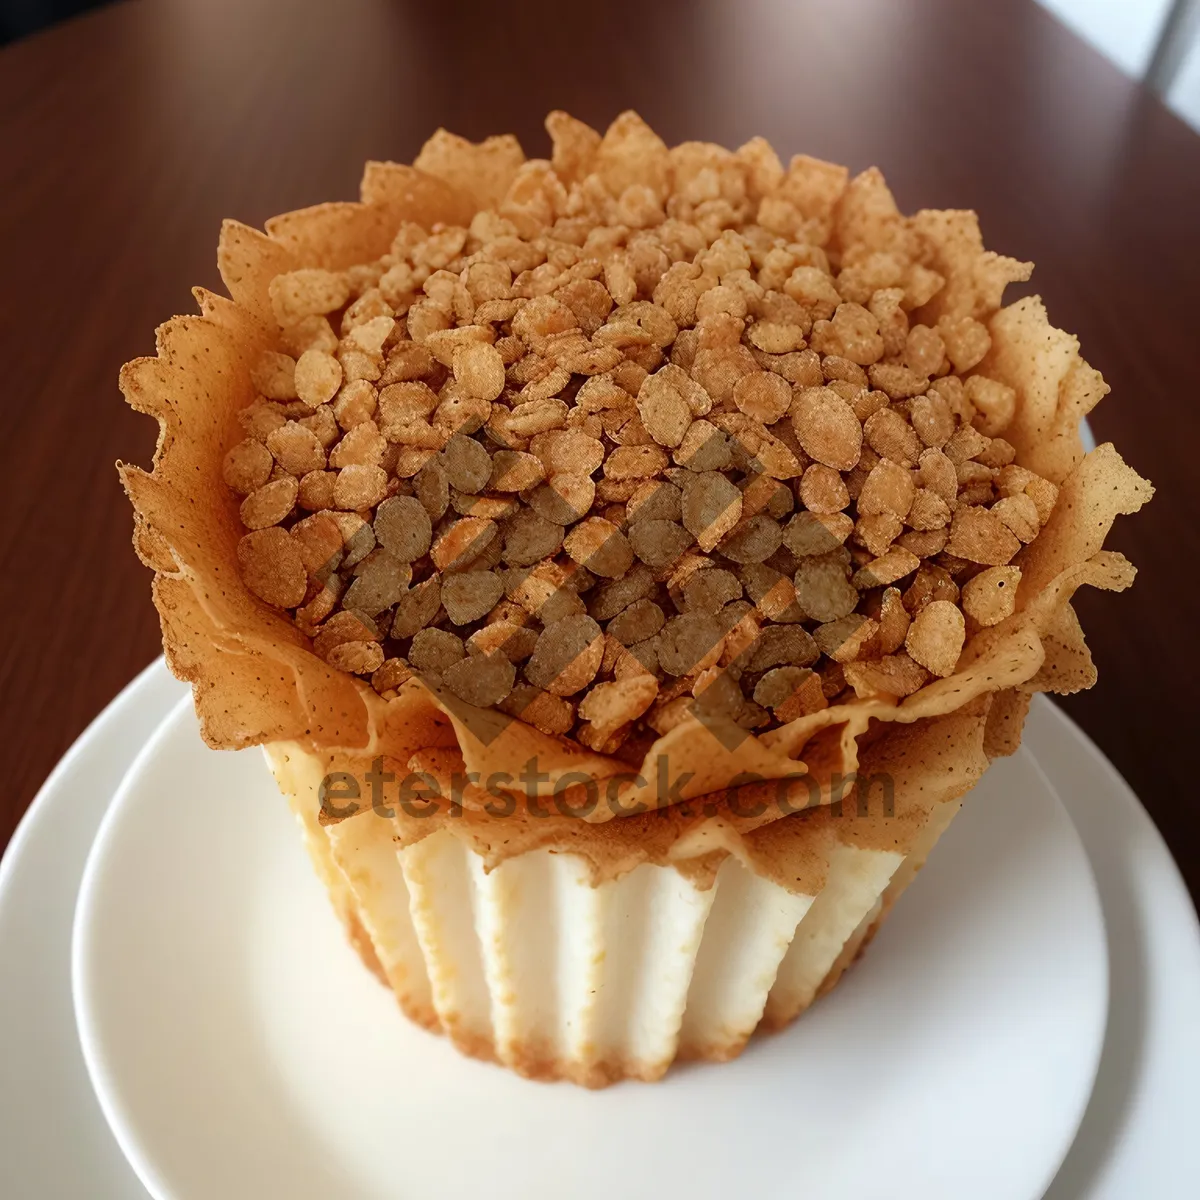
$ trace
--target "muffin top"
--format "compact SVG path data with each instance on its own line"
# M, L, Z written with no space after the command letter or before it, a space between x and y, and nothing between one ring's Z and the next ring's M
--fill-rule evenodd
M762 732L851 697L901 698L954 671L968 637L1012 615L1022 570L1012 561L1038 534L1058 499L1056 484L1021 465L1005 435L1018 407L1015 390L989 374L989 321L1007 282L1028 277L1028 265L993 255L969 295L938 271L937 249L918 218L900 218L877 170L850 180L844 168L799 156L786 170L761 138L734 152L690 142L670 150L631 113L603 137L564 114L552 114L553 159L525 161L468 224L400 225L387 255L342 271L308 268L277 275L269 286L279 345L251 372L259 397L239 414L245 436L225 456L224 481L240 499L239 565L247 588L290 616L327 664L367 679L386 698L413 675L471 705L498 708L544 731L631 761L693 711Z

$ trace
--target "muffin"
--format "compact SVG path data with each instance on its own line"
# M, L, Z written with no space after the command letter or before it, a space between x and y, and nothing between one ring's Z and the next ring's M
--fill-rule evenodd
M511 136L473 144L439 130L412 164L368 163L358 203L328 203L271 219L264 233L227 221L217 256L230 299L197 289L201 316L175 318L158 330L158 356L128 363L120 380L128 402L161 422L153 472L121 465L172 671L191 683L205 741L223 750L261 745L351 942L411 1019L527 1076L600 1086L621 1078L658 1079L677 1058L728 1059L758 1030L784 1027L841 977L912 879L991 758L1015 750L1032 693L1090 687L1096 675L1070 600L1080 584L1123 590L1134 568L1102 545L1116 514L1136 512L1152 491L1108 444L1084 455L1078 423L1108 389L1035 296L1002 305L1006 284L1027 280L1032 266L985 250L973 212L899 212L882 178L799 155L785 168L768 144L667 146L632 112L600 134L563 113L550 114L551 159L529 161Z

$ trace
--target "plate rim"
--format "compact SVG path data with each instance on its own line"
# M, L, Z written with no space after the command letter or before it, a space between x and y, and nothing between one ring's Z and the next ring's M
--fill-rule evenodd
M86 965L84 940L87 916L109 843L115 836L130 793L135 790L145 762L159 755L161 743L177 735L182 711L190 707L190 697L184 697L166 716L133 760L98 830L81 882L72 937L72 988L85 1062L104 1115L134 1171L155 1200L178 1200L179 1194L155 1167L152 1153L136 1132L139 1126L123 1103L111 1064L102 1050L103 1041L83 989ZM1062 1142L1044 1172L1033 1196L1041 1196L1059 1171L1077 1137L1089 1103L1100 1066L1109 1017L1110 989L1109 931L1094 867L1076 825L1052 780L1027 746L1017 751L1035 771L1055 804L1073 852L1084 869L1079 879L1098 919L1098 1001L1097 1028L1089 1039L1086 1069L1081 1068Z

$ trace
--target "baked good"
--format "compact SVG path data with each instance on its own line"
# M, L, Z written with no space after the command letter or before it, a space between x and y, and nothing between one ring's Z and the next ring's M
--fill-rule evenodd
M899 213L882 178L798 155L786 168L760 138L733 152L698 142L669 148L632 112L601 134L554 112L550 160L527 160L511 136L473 145L439 130L412 164L368 163L359 203L331 203L272 219L264 233L227 221L217 256L230 299L198 290L201 313L160 328L158 355L124 368L124 394L163 426L153 472L122 466L173 671L192 682L205 739L221 749L263 745L351 939L414 1019L525 1074L596 1084L659 1076L675 1058L736 1055L756 1027L785 1025L838 978L918 869L990 757L1015 749L1031 694L1090 686L1095 674L1069 599L1082 583L1120 591L1134 570L1102 543L1116 514L1136 511L1152 491L1109 445L1083 455L1078 422L1108 389L1034 296L1003 306L1005 285L1028 278L1030 265L985 250L972 212Z

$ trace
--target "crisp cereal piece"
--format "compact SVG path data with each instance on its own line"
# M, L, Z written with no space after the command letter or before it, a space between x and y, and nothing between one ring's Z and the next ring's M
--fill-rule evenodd
M400 657L386 658L371 676L371 684L375 691L386 698L393 698L401 686L413 676L412 668L404 658Z
M765 425L772 425L787 413L792 403L792 391L786 380L771 371L762 370L743 376L734 387L733 400L740 411Z
M766 625L760 632L749 648L740 656L746 671L754 674L782 665L809 667L820 658L820 650L811 635L798 624L786 625Z
M476 654L452 664L446 668L442 676L442 683L460 699L477 707L486 708L500 703L509 695L515 682L516 670L512 662L503 653L489 654Z
M738 571L738 577L748 596L762 616L770 620L788 623L804 620L804 614L797 604L794 584L791 578L772 567L759 563L749 563L741 566Z
M466 657L462 639L451 632L439 629L423 628L413 636L408 655L410 665L419 674L439 677L449 668Z
M696 538L702 550L711 551L738 523L741 518L743 503L742 492L724 476L716 472L703 472L689 475L682 492L681 517L684 528ZM671 545L676 545L680 539L672 534L668 539ZM646 525L658 525L653 520ZM644 561L651 562L639 552Z
M992 626L1008 618L1015 610L1018 589L1021 577L1020 568L1015 566L998 566L986 569L968 581L961 590L961 603L963 611L980 626Z
M937 332L923 324L917 324L911 328L907 336L904 354L905 365L918 376L934 377L942 370L946 357L945 344Z
M433 576L407 590L397 601L391 633L394 638L401 639L413 637L433 621L441 604L441 579L437 576Z
M522 510L508 521L504 533L502 558L510 566L531 566L556 553L563 542L564 530L562 526L546 519L533 511Z
M344 435L331 451L329 457L329 465L334 468L341 468L352 465L380 466L388 445L373 421L367 421L356 426Z
M942 450L930 448L922 451L918 461L917 480L920 487L930 490L943 499L952 508L957 501L958 481L954 462Z
M933 600L944 600L951 603L957 603L959 596L959 589L950 573L942 566L932 563L922 563L912 583L904 593L902 599L907 611L914 616Z
M911 472L895 462L885 458L873 468L864 484L857 501L859 514L889 513L903 521L908 515L916 496L916 488Z
M842 357L859 366L865 366L877 362L884 355L884 343L877 318L866 308L851 301L843 301L836 309L831 320L814 322L811 337L812 347L819 352Z
M432 560L438 570L447 574L466 570L480 558L499 534L499 527L494 520L474 517L465 517L451 523L434 541L429 552Z
M298 425L312 433L317 439L323 450L327 451L335 445L341 436L341 431L330 404L319 406L297 420Z
M589 721L600 730L613 730L640 717L650 706L658 695L659 685L653 675L643 673L623 679L621 682L601 683L592 688L579 705L578 716Z
M344 610L332 615L321 627L315 635L313 649L320 657L325 658L333 647L345 643L367 641L380 641L380 631L376 622L369 616L363 613Z
M736 575L729 571L719 568L707 567L693 572L683 584L682 593L687 611L692 611L715 614L727 604L740 598L742 594L742 586Z
M795 507L795 502L791 491L786 484L770 475L762 474L750 476L742 480L739 486L743 496L742 517L748 517L764 511L777 520L781 520L791 515Z
M438 520L446 513L450 503L450 484L444 458L435 457L428 460L414 478L413 485L414 494L432 522ZM485 516L482 512L469 515ZM489 459L488 466L489 474L491 465Z
M470 570L448 576L443 583L441 595L442 603L451 622L456 625L468 624L484 617L502 597L504 590L500 577L491 571Z
M326 465L326 453L320 441L312 431L293 421L267 434L266 445L280 466L290 474L299 477L311 471L323 470Z
M603 657L604 636L598 624L585 614L566 617L547 626L539 637L535 650L525 667L525 675L532 684L559 696L573 695L587 686L597 674Z
M395 461L390 468L392 474L399 480L407 480L416 477L427 463L436 457L437 451L430 448L394 445ZM385 470L386 466L389 456L385 454Z
M986 326L970 316L954 317L943 315L937 323L937 331L941 337L953 369L957 373L962 374L978 365L990 350L991 338Z
M499 397L505 386L505 365L501 356L494 346L482 341L473 341L455 350L452 357L452 366L455 378L470 395L492 402Z
M808 619L824 623L852 613L858 602L858 594L848 578L841 550L806 557L796 571L793 580L797 604Z
M769 354L785 354L801 350L805 347L805 332L802 323L765 320L760 320L752 324L746 334L751 345L757 349Z
M516 515L520 510L520 504L516 496L468 495L452 489L450 493L450 504L458 514L465 516L471 516L500 521Z
M566 537L563 543L564 551L575 561L597 575L609 578L620 577L633 565L634 553L627 538L616 525L600 517L589 517L574 527Z
M377 508L373 525L375 536L380 545L402 562L411 563L417 561L429 551L432 539L432 527L429 516L418 500L413 497L398 495L382 501Z
M871 387L884 391L892 401L912 398L926 391L930 378L918 374L907 367L893 364L876 363L867 368Z
M305 351L297 362L294 373L295 387L299 399L312 408L331 401L342 385L343 369L338 359L325 351L313 349Z
M355 568L355 578L346 592L342 601L345 608L365 613L373 617L394 605L406 591L413 575L410 564L401 561L384 549L376 549Z
M693 542L691 535L676 522L665 520L640 520L628 526L627 537L635 555L644 563L652 567L664 567L675 561Z
M492 404L479 398L464 394L455 381L449 381L442 390L438 407L434 414L433 422L435 431L439 436L439 448L456 432L467 434L474 433L486 424L492 412Z
M413 382L431 376L434 370L434 363L431 353L422 345L412 340L399 340L387 352L383 372L379 382L381 387L403 382Z
M352 674L373 674L384 662L384 651L376 641L354 641L341 643L330 648L324 657L328 665Z
M813 632L813 637L821 651L833 660L844 664L852 662L862 657L869 658L878 653L879 623L858 613L853 613L844 617L822 624Z
M492 472L492 462L484 446L480 442L457 432L449 440L441 453L441 467L449 484L465 493L472 494L482 492L487 485Z
M842 299L829 275L817 267L801 264L795 268L783 285L783 291L806 309L814 320L827 319L831 317Z
M377 466L351 465L339 470L334 488L334 501L337 508L347 511L359 511L373 508L383 500L387 493L387 473Z
M549 521L565 526L580 520L587 515L595 500L596 488L594 481L587 475L564 474L556 474L549 480L535 489L530 498L530 505L537 514Z
M927 488L919 488L914 491L911 505L904 519L912 529L922 531L942 529L950 523L951 511L949 504L937 493Z
M354 566L376 547L376 540L372 525L356 512L347 512L328 510L327 514L338 526L342 534L344 549L342 567L347 569Z
M285 349L290 356L297 358L306 350L317 349L332 353L338 348L338 338L329 321L324 315L315 314L301 319L294 324L280 328L281 341Z
M299 521L291 528L290 533L298 548L305 568L313 578L325 581L336 571L344 556L344 543L339 525L326 513L316 513Z
M648 376L639 391L637 398L637 408L647 432L658 444L672 448L679 446L693 419L693 411L683 387L665 370Z
M532 436L529 448L542 462L550 478L560 474L589 476L600 467L604 460L605 454L603 442L579 430L569 429L555 429Z
M507 572L504 578L507 596L546 626L568 616L582 615L587 609L573 585L573 579L561 564L551 561L543 561L532 567L515 568Z
M855 525L855 536L873 557L877 557L886 553L903 530L903 521L890 511L860 516Z
M672 455L678 464L696 472L719 471L731 466L733 453L728 435L707 420L697 419L691 423L681 442Z
M534 487L545 478L545 469L542 463L535 455L524 452L511 450L498 450L492 459L492 471L488 486L490 490L505 492L522 492Z
M657 581L654 572L647 566L635 564L631 570L622 578L603 584L590 594L588 609L591 616L598 621L606 621L616 616L638 600L651 596L655 590Z
M665 617L660 606L649 599L643 598L635 601L610 620L606 632L627 647L642 642L658 633L665 622Z
M881 456L905 467L915 466L924 448L916 432L896 410L887 407L875 413L864 423L864 434L869 445Z
M720 621L713 615L689 611L668 620L656 638L660 668L668 674L680 677L715 664L719 658L725 631Z
M238 543L237 556L240 574L246 586L253 594L267 603L280 608L292 608L302 603L308 587L308 577L297 545L286 531L277 526L253 531L242 537Z
M944 446L944 453L957 468L974 459L988 448L991 440L970 424L960 427Z
M306 268L275 276L269 284L269 294L276 319L281 327L293 326L307 317L329 313L343 306L349 298L349 284L344 275L317 268Z
M288 419L283 405L273 401L256 401L237 413L238 421L248 438L265 443L267 435L273 430L282 426Z
M223 478L227 486L237 494L246 496L266 484L270 476L274 462L272 454L262 442L252 438L248 438L234 445L227 453L223 461Z
M754 688L753 697L756 703L773 710L781 710L791 703L799 690L807 685L809 681L817 678L810 668L791 665L770 669L759 679Z
M917 397L910 403L910 417L913 428L926 447L942 448L955 432L954 415L949 404L941 394L932 392Z
M973 424L985 436L994 436L1004 431L1012 422L1016 409L1016 394L1014 389L998 381L979 375L974 375L965 380L965 390L967 398L977 411Z
M905 647L910 657L933 674L942 677L952 674L958 662L965 640L965 621L962 613L956 605L944 600L934 600L925 606L914 618L905 639Z
M503 653L511 662L518 663L530 657L536 645L538 631L532 627L503 620L493 620L466 639L468 654Z
M809 512L821 514L838 513L849 505L850 497L845 482L839 472L822 463L814 463L805 470L798 489L799 498Z
M550 735L561 736L569 732L575 720L575 712L570 702L558 696L528 684L518 684L498 706L501 710Z
M1018 495L999 499L992 505L990 512L1001 520L1010 531L1023 543L1031 543L1040 531L1040 526L1036 504L1026 492Z
M743 519L718 545L717 549L724 557L739 564L760 563L771 557L783 542L783 532L778 522L764 512Z
M800 445L811 458L840 471L850 470L858 462L862 447L863 429L853 411L844 399L828 387L802 389L795 398L791 410L791 419Z
M252 382L257 390L269 399L277 401L291 401L297 398L295 383L295 360L288 355L272 351L264 351L250 372Z
M901 547L893 546L890 550L863 566L854 576L854 586L863 589L892 584L915 571L920 564L920 560L910 552Z
M922 531L910 529L899 535L896 543L921 559L932 557L943 551L948 538L948 526L935 529Z
M627 445L616 448L609 456L603 465L603 471L606 478L613 481L642 480L658 475L668 466L668 460L665 452L659 445Z
M784 542L790 551L798 557L820 556L838 549L854 529L855 524L852 518L845 513L821 514L810 512L802 512L795 515L784 529Z
M993 437L987 447L977 455L976 461L990 467L999 468L1009 465L1015 460L1016 451L1010 442L1000 437Z
M298 493L298 481L293 477L285 475L264 485L248 495L241 503L240 514L242 523L247 529L258 530L277 525L289 515L295 504Z
M1039 524L1044 526L1048 521L1058 499L1059 490L1057 486L1049 480L1036 475L1026 484L1025 491L1034 502L1037 512Z
M930 676L927 670L915 662L904 652L888 655L876 661L858 661L846 664L843 669L845 681L853 687L857 697L868 698L878 695L890 696L898 699L915 693L927 682Z
M878 620L878 642L880 653L885 656L893 654L903 646L912 619L904 606L900 590L895 587L888 587L884 591L880 601Z
M682 493L679 487L664 480L652 480L638 486L627 502L627 517L630 523L640 520L664 519L679 522L682 518Z
M987 509L975 505L959 504L954 513L946 549L951 554L969 561L991 566L1006 565L1021 548L1021 542L999 517Z

